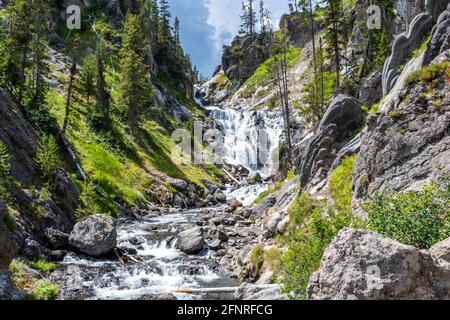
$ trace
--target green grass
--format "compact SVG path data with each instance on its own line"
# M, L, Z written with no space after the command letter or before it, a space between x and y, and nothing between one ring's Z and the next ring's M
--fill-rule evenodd
M35 285L35 287L32 294L36 300L54 300L58 295L60 291L60 287L55 284L47 280L38 280Z
M32 263L31 266L32 268L47 274L53 272L56 268L56 264L51 262L48 262L44 260L39 260L37 261Z
M409 86L417 84L422 85L430 84L441 81L443 76L450 78L450 64L449 60L439 64L433 64L425 67L409 75L405 81L405 86Z
M270 57L259 66L249 79L247 79L242 87L244 88L243 91L244 96L252 95L260 85L261 86L272 80L274 76L273 71L273 67L277 59L280 61L283 57L282 54L278 54L278 55ZM293 67L297 62L300 56L302 49L298 48L289 48L287 54L287 64L289 68Z
M352 156L343 160L341 164L332 172L330 179L330 191L333 199L336 206L342 210L349 209L351 204L352 196L352 180L353 168L356 160L356 156Z
M218 90L222 90L227 89L230 87L231 83L229 79L225 73L222 70L220 74L217 78L216 81L217 85L216 89Z

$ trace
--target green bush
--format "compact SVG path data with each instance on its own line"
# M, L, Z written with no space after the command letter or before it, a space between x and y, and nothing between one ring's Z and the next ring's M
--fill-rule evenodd
M38 280L35 285L35 287L33 291L33 296L35 299L42 300L51 300L55 299L58 295L60 291L59 287L55 284L54 284L47 280Z
M290 231L288 242L288 249L282 256L276 268L275 274L282 287L282 292L292 299L306 299L306 288L311 276L319 267L325 249L341 229L352 225L354 219L350 213L346 212L342 213L338 211L331 210L327 215L324 215L321 210L316 209L301 225Z
M36 153L35 160L39 167L42 175L44 179L48 179L50 176L50 174L60 166L60 161L59 157L58 146L56 142L54 136L46 135L41 138L38 149Z
M336 168L332 173L330 179L330 191L336 207L342 210L350 209L351 202L352 198L352 182L353 168L356 160L356 156L352 156L343 160L339 167Z
M302 223L308 216L310 216L316 207L315 203L307 193L302 193L294 202L289 210L290 219L293 224L298 225Z
M413 73L408 76L405 82L405 86L415 85L416 84L423 85L431 83L435 81L441 81L443 74L450 78L450 64L449 60L439 64L433 64L425 67Z
M56 269L56 264L51 262L48 262L44 260L39 260L37 261L32 263L32 268L48 274L49 273L50 273Z
M436 243L450 237L450 185L449 183L444 187L440 187L435 185L429 186L420 191L412 191L404 193L384 194L378 193L370 200L365 203L364 208L368 215L368 224L370 228L385 236L396 240L402 243L414 246L423 249L427 249Z

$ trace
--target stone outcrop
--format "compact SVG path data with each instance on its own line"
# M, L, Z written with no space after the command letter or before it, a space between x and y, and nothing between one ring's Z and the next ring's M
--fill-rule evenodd
M311 31L309 13L293 12L291 13L282 15L279 24L279 28L282 33L286 35L292 47L297 48L303 47L305 44L311 40ZM317 19L314 22L314 27L315 31L320 30L321 26Z
M373 300L450 299L450 264L439 260L429 252L405 245L381 236L374 232L362 230L343 229L325 251L319 270L311 277L307 292L309 299L318 300L364 300L369 299Z
M382 114L369 120L367 130L361 138L361 149L354 168L354 199L358 201L373 194L377 190L389 189L393 191L400 191L408 189L418 189L450 170L450 84L443 79L436 79L439 81L434 84L436 90L430 90L429 85L406 88L402 93L403 100L396 109L386 114Z
M382 83L383 91L383 95L387 95L394 86L398 79L400 67L406 63L412 52L422 44L433 25L433 17L426 12L415 17L407 31L399 35L394 41L391 56L386 61L383 70L383 78Z
M260 37L253 35L241 37L239 36L234 39L231 45L224 47L224 52L222 58L222 69L231 82L231 89L236 89L248 78L249 78L262 62L268 58L270 54L270 47L260 39Z
M433 28L431 38L427 46L427 49L424 56L423 64L426 65L430 64L434 59L436 57L441 54L445 51L450 49L450 3L448 9L443 12L439 17L437 23Z
M333 163L335 160L338 152L348 143L352 133L361 128L365 120L363 112L361 110L361 104L357 99L344 95L339 95L334 99L320 123L316 134L311 137L300 146L300 150L297 153L301 155L297 164L297 169L300 176L302 188L309 185L314 186L325 180Z
M99 214L84 218L77 223L70 235L69 240L70 245L84 254L95 257L101 257L110 254L115 249L117 242L116 221L112 218L108 216Z

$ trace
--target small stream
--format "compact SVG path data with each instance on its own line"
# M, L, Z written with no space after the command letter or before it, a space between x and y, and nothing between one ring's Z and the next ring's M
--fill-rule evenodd
M206 247L199 255L189 256L176 249L176 235L186 228L201 225L220 212L224 212L226 206L220 206L174 212L163 212L159 215L132 220L122 218L118 223L118 247L133 252L140 262L122 264L116 257L100 260L69 253L52 276L53 280L61 283L61 299L124 300L152 300L176 298L181 299L229 299L234 297L229 295L210 297L188 294L178 294L173 292L183 289L227 287L237 287L241 283L223 272L213 255L215 254ZM258 132L264 129L267 136L265 148L272 154L278 146L278 140L282 130L276 114L251 111L239 111L212 107L208 108L216 126L225 135L225 162L234 165L242 165L250 171L257 171L265 178L270 175L274 167L273 160L262 164L258 159ZM260 193L268 188L268 183L249 185L244 183L240 186L229 186L225 193L229 199L237 199L245 206L250 206Z

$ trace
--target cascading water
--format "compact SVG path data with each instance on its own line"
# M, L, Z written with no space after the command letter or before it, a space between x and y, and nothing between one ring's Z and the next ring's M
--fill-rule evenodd
M222 132L224 140L223 153L223 161L228 164L235 165L241 165L245 167L250 171L257 172L264 178L269 177L278 164L278 158L277 151L279 144L279 140L283 130L281 111L275 112L246 110L224 109L217 107L207 107L216 128ZM245 185L238 187L230 187L227 191L227 196L238 200L245 206L251 205L260 193L268 189L268 183L262 183L254 185Z
M61 299L166 299L165 294L171 294L180 289L188 289L206 287L234 287L239 285L238 280L219 275L209 250L205 249L200 255L189 256L175 248L176 236L185 226L201 225L201 221L207 220L218 211L223 212L225 207L213 207L209 208L196 209L135 220L121 219L118 225L118 246L135 252L135 257L139 259L139 263L123 264L116 259L96 260L71 253L67 256L53 276L54 280L61 283ZM277 165L273 160L282 130L281 116L275 112L223 109L216 107L207 107L216 126L222 133L224 138L223 157L224 162L233 165L241 165L253 172L258 172L266 179ZM267 182L249 186L245 183L240 186L230 186L226 192L229 198L237 199L246 206L252 204L258 195L268 188ZM182 294L175 297L185 299L200 299L200 296Z

